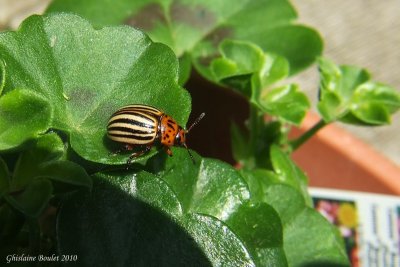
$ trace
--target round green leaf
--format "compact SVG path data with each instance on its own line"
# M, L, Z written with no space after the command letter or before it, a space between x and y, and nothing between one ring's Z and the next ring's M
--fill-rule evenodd
M0 150L7 150L19 146L28 140L38 137L40 133L46 132L50 124L52 112L52 108L46 99L34 91L28 90L14 90L0 97Z
M349 266L347 255L344 248L344 243L337 230L333 225L312 208L307 207L293 220L291 224L285 227L284 232L284 247L289 265L290 266L306 266L320 264L317 266Z
M182 215L179 203L173 192L165 182L148 173L142 172L123 175L115 173L95 176L92 193L82 192L66 202L61 209L57 221L57 227L58 247L61 254L75 254L79 256L75 266L90 265L104 266L109 265L146 265L187 266L195 263L200 266L231 265L236 262L243 263L243 266L255 266L245 248L241 242L226 225L214 218L205 215L193 214Z
M64 160L60 160L42 164L38 171L38 176L45 177L52 180L61 182L66 183L72 185L82 186L86 187L90 189L92 186L92 181L91 179L83 167L73 162Z
M241 41L223 40L220 45L219 48L222 58L236 63L236 67L234 73L223 73L224 70L220 68L218 69L213 68L213 62L211 63L211 67L213 71L216 76L216 80L221 80L227 77L235 75L239 76L246 74L251 74L259 71L263 67L264 63L264 54L262 50L257 46L251 43Z
M328 91L324 93L323 93L317 105L319 112L326 123L327 122L331 122L345 115L348 111L347 106L343 105L341 100L337 94L333 92Z
M287 266L286 258L283 249L283 228L279 216L273 208L265 203L259 202L260 203L252 204L248 203L240 207L226 222L245 243L247 247L260 266L264 266L267 262L271 266Z
M371 82L367 82L357 87L352 98L350 109L355 116L362 121L369 124L376 125L388 124L391 120L391 114L397 111L400 107L400 93L392 88L383 84L375 83Z
M331 122L337 120L347 123L353 124L376 125L381 125L390 123L391 115L400 108L400 93L392 87L378 83L370 81L370 76L366 70L353 66L337 66L332 62L321 57L319 64L321 80L320 85L320 100L318 104L318 108L325 122Z
M293 25L293 21L296 17L295 9L285 0L263 0L233 1L225 0L217 2L213 1L209 2L201 0L190 1L186 0L173 1L159 0L155 2L119 0L112 4L105 0L99 1L92 1L56 0L48 7L48 12L60 11L77 13L91 20L97 25L105 25L126 23L146 31L153 40L166 44L172 48L179 57L186 53L191 53L194 65L202 75L213 80L208 65L218 53L217 47L221 41L228 38L249 41L259 46L265 51L273 52L288 58L291 68L291 73L295 73L312 63L322 50L322 42L318 33L312 29L299 25Z
M310 265L314 266L348 266L348 261L343 242L336 228L311 207L307 207L304 201L304 197L296 190L292 187L284 184L273 183L267 188L265 199L278 213L283 225L283 245L285 253L289 266L306 266Z
M289 67L290 69L289 63L286 58L269 53L265 54L265 57L266 55L264 66L261 70L260 72L262 89L271 85L286 78L289 74ZM254 95L260 96L261 91L260 93Z
M262 30L257 34L251 34L251 35L244 33L244 39L251 41L257 44L265 51L277 54L284 57L289 61L290 67L290 74L294 74L305 68L315 61L317 57L322 53L323 46L321 38L317 31L303 25L294 25L288 21L288 25L281 25L271 28L266 28L262 27Z
M219 219L224 220L242 204L249 198L248 188L246 184L239 173L229 165L223 162L214 159L202 158L194 154L195 166L185 149L179 148L175 148L173 157L167 159L163 171L159 173L168 184L175 192L182 205L184 212L202 213L213 216Z
M262 109L272 115L278 116L282 119L297 125L299 125L305 116L307 111L310 106L309 100L305 94L299 90L298 86L294 84L284 86L275 88L268 90L266 90L259 100L259 104L261 105Z
M351 98L355 89L360 85L370 80L370 75L367 71L367 70L359 68L360 67L353 66L343 65L345 66L340 66L340 70L342 74L341 83L339 94L345 99L347 99Z
M120 176L118 180L109 179L98 176L93 177L94 183L92 193L84 192L64 203L60 211L57 222L57 232L59 252L63 254L75 254L79 256L75 266L90 265L104 266L119 265L143 265L150 262L159 263L175 266L180 262L187 264L191 261L198 261L202 263L207 263L207 259L183 229L169 216L160 210L136 197L141 190L141 184L146 181L137 184L136 179L140 175ZM153 184L154 199L163 194L171 196L172 191L167 189L164 184L163 188L157 188L160 184ZM165 206L171 205L164 202ZM145 174L144 178L150 177ZM179 204L175 201L175 205Z
M299 214L304 211L305 205L304 197L296 190L292 187L288 185L274 182L264 189L265 192L264 199L265 202L270 204L278 213L280 217L282 223L285 227L291 223L296 217Z
M60 159L63 155L64 151L64 145L59 136L54 133L49 133L51 134L46 134L37 139L33 146L29 149L22 152L19 157L17 161L11 182L12 188L14 190L19 190L31 182L32 179L43 174L41 171L42 166Z
M251 201L255 203L262 202L269 203L266 201L267 191L269 187L270 187L272 183L276 183L279 181L279 177L273 172L269 170L263 169L242 170L240 172L248 185L251 195Z
M303 196L296 189L289 185L283 183L279 180L279 176L267 170L261 169L256 169L250 171L242 170L241 173L249 186L251 194L251 201L256 203L261 202L266 203L273 206L274 210L278 212L280 221L284 226L289 223L292 219L296 217L298 213L302 212L305 206L305 201Z
M208 216L197 214L191 214L189 213L183 217L183 224L188 232L208 257L212 266L257 266L248 252L249 248L245 246L235 233L223 223L215 218ZM200 266L202 264L197 263L195 264Z
M221 56L213 60L210 65L214 80L222 84L233 88L244 95L259 108L265 112L277 116L281 119L298 125L304 117L310 105L308 99L305 94L300 91L297 85L292 84L270 89L265 88L286 77L289 72L289 62L283 57L268 53L264 53L261 48L249 42L233 40L223 40L219 47Z
M262 89L288 76L289 66L285 58L269 53L264 53L262 49L253 43L249 42L234 40L223 40L219 46L219 51L222 57L218 57L211 62L210 67L214 81L215 81L239 91L256 104L259 104L259 100Z
M243 176L248 183L252 197L252 201L259 201L263 203L267 203L272 211L268 212L269 216L277 213L275 221L279 219L279 224L272 227L277 231L283 228L282 233L282 241L284 252L280 253L287 258L282 258L278 263L286 262L290 266L304 266L308 264L320 266L341 266L340 264L346 265L347 257L344 249L342 240L337 233L337 230L319 214L309 207L306 204L304 195L291 185L283 183L278 175L273 175L268 171L260 169L251 171L242 170ZM244 240L246 241L254 234L252 229L259 227L259 223L253 223L253 227L248 227ZM247 223L252 224L253 220L261 217L262 212L260 210L255 217L250 216L244 217L243 225ZM282 247L276 246L273 252L279 252ZM264 222L273 223L274 219L270 217L269 220L264 220ZM277 169L287 165L283 163L275 163L275 165L281 165ZM261 229L265 228L269 227L262 224ZM256 238L260 238L264 235L260 234ZM325 237L327 242L322 242ZM277 253L274 258L279 257ZM274 236L271 232L269 236ZM250 244L249 248L254 248Z
M47 205L49 200L52 196L52 190L53 190L51 182L46 179L42 179L38 178L31 182L22 192L18 192L8 195L4 196L5 200L12 206L19 211L29 217L38 217Z
M47 16L32 16L23 23L18 31L0 34L0 52L10 72L6 77L5 91L10 91L15 87L30 88L47 99L53 107L54 114L50 127L62 130L69 134L72 148L83 158L96 162L120 164L126 162L127 155L110 156L109 153L120 148L106 137L106 125L111 114L124 105L137 103L151 105L156 107L175 118L180 125L184 126L190 112L190 95L178 85L178 60L170 49L162 44L153 42L141 32L130 27L107 27L97 30L86 21L76 15L66 14L52 14Z
M165 181L149 173L143 171L138 173L132 174L114 172L106 173L101 173L96 175L99 184L100 178L106 180L101 183L110 182L119 187L132 196L166 212L171 215L182 215L182 208L176 195Z

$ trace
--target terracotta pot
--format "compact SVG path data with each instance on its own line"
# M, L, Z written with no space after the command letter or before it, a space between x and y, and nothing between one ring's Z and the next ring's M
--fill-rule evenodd
M293 158L296 162L307 174L310 178L310 186L350 190L387 194L400 195L400 167L395 164L373 149L344 130L334 124L330 124L322 129L306 143L293 153ZM309 113L300 128L293 130L292 136L298 135L313 126L320 119L315 113Z

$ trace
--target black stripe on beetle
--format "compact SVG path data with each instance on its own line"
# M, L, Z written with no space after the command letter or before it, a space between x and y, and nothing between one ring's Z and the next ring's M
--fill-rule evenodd
M138 140L145 141L151 141L153 138L150 136L133 135L121 134L112 134L112 137L116 139L119 138L131 139L134 138Z
M119 127L116 125L122 125L123 128L129 129L133 127L131 126L137 126L141 128L153 129L153 125L154 121L142 122L144 121L138 121L137 119L131 118L119 118L109 122L108 127L108 128L117 127Z
M155 132L151 129L145 130L134 129L126 127L110 126L108 129L109 133L118 132L127 132L131 134L137 135L141 135L152 134Z

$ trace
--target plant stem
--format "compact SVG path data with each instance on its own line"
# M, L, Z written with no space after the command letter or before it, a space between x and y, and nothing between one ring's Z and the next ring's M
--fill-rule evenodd
M292 151L296 150L297 149L313 136L314 134L322 128L328 124L322 119L319 122L314 125L314 126L304 133L299 137L291 141L290 142L291 147Z

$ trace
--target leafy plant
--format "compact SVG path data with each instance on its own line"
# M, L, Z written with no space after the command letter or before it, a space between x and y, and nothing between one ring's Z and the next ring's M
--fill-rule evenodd
M156 265L187 266L194 262L202 266L263 266L348 265L341 238L335 229L313 209L307 189L307 176L290 160L290 152L297 148L322 127L335 121L355 124L374 125L386 124L400 105L400 95L391 87L372 81L365 70L350 66L338 66L324 58L317 59L321 74L319 110L322 117L320 123L295 140L289 140L287 134L289 126L300 124L310 106L308 100L296 84L284 84L284 79L310 65L322 52L322 41L314 29L292 23L296 16L294 9L285 1L183 1L53 1L48 11L71 11L89 19L91 23L75 14L59 13L28 17L17 31L0 33L0 152L0 194L1 256L17 252L74 255L68 263L79 265L146 265L149 261ZM251 104L247 130L232 124L232 143L235 158L240 165L239 170L220 160L202 157L193 151L195 165L182 148L172 148L174 157L168 157L155 147L147 154L134 159L134 163L126 170L127 153L112 155L117 146L106 137L106 125L110 115L121 106L132 103L140 103L155 106L173 117L182 127L186 124L191 110L189 94L182 86L189 77L192 66L206 79L241 94ZM125 23L144 29L149 36L129 26L107 26ZM265 114L273 115L273 120L265 122Z

